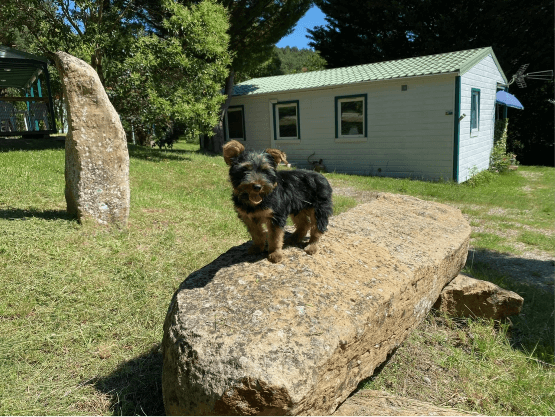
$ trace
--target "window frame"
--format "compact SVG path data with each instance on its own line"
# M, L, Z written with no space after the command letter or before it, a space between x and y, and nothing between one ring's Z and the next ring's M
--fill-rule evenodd
M284 101L280 102L272 103L273 117L274 140L279 141L284 141L288 140L293 141L299 141L301 138L300 121L300 117L299 100L291 100L289 101ZM289 107L294 105L296 109L297 129L297 137L281 137L279 134L279 108L284 107Z
M477 135L480 130L480 118L481 96L481 90L477 88L471 88L470 119L470 135ZM472 115L473 113L474 99L475 95L477 97L476 120L476 127L473 127L473 119Z
M335 96L335 136L336 140L348 141L351 140L362 140L368 137L367 98L366 92L361 94L350 95L342 96ZM340 107L342 102L349 102L352 101L363 101L363 133L356 135L341 135L341 111Z
M225 124L224 122L225 128L224 130L225 134L225 141L233 140L237 140L246 141L245 117L244 105L235 105L233 106L229 106L226 111L225 118ZM229 134L229 121L228 114L230 110L233 112L237 111L241 111L242 119L241 117L242 122L243 138L231 138Z

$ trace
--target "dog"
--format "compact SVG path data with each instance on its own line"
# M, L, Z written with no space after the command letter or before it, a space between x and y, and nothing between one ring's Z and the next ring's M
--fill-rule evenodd
M283 259L284 229L287 217L291 216L296 229L285 244L300 244L310 229L310 238L304 252L312 255L318 252L318 241L327 229L329 217L333 214L332 189L326 178L321 173L305 170L277 170L278 164L283 161L287 162L285 153L276 149L267 149L262 152L247 150L240 142L232 140L223 146L224 161L229 165L229 178L233 188L232 199L239 218L244 222L252 238L253 243L249 250L250 255L264 251L267 237L268 247L268 261L278 263ZM267 229L267 235L264 229L264 224Z
M325 173L328 171L323 163L323 159L319 159L319 161L311 161L310 159L314 154L315 156L315 152L313 152L307 159L307 160L312 166L312 170L318 172Z

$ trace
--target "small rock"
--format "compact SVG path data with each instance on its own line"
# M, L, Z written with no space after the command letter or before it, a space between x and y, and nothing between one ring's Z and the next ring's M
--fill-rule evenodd
M488 319L500 320L512 315L516 315L520 313L523 303L523 298L514 292L503 289L492 283L476 279L460 274L455 278L444 288L433 307L452 316L463 317L478 317Z

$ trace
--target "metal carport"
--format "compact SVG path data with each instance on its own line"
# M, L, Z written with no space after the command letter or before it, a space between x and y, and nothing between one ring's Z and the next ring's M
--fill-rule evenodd
M53 133L57 133L54 114L47 59L42 57L13 49L0 44L0 136L46 136ZM46 95L43 94L43 87L46 87ZM40 83L42 78L45 86Z

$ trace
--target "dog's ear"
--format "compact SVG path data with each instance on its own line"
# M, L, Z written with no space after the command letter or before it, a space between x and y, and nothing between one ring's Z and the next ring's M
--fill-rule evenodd
M288 162L286 159L286 155L283 151L276 149L269 148L264 151L264 152L269 154L274 160L276 164L276 167L281 162L285 162L283 163L288 164Z
M232 159L236 157L245 151L245 147L239 142L235 140L226 143L223 147L223 153L224 159L227 165L232 165Z

